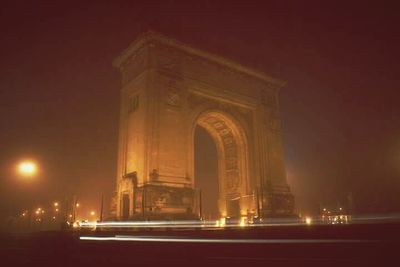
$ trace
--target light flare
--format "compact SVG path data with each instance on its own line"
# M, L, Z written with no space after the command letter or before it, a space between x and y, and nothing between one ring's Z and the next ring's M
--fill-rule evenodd
M32 161L23 161L18 164L17 169L18 173L24 176L29 177L30 177L36 174L37 170L37 165Z

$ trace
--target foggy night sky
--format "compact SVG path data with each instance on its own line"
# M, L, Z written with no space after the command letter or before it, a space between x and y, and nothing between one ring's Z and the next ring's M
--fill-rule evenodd
M106 202L115 188L120 79L118 71L111 66L111 62L142 32L152 29L200 49L215 53L289 82L280 95L286 165L289 183L301 207L314 212L320 202L334 203L342 199L346 192L352 192L357 212L400 212L400 117L399 28L397 9L383 2L378 6L345 2L321 5L310 1L279 1L260 4L265 1L198 1L106 1L83 1L79 2L39 1L1 2L0 11L0 179L0 216L18 208L26 207L32 203L51 201L67 194L77 194L84 205L99 206L101 191L107 196ZM39 180L25 183L14 176L14 165L18 160L27 157L35 159L42 165ZM211 171L204 169L204 175Z

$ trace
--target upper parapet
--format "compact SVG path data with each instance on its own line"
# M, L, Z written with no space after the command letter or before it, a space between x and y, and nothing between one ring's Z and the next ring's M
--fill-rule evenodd
M153 31L149 31L139 36L135 41L133 41L113 62L113 66L120 69L128 62L144 47L152 43L156 43L176 49L190 56L194 56L213 63L233 70L239 73L244 74L254 79L260 80L269 84L276 89L283 87L286 83L286 82L273 78L259 71L242 65L226 58L197 49L171 38L165 36L159 33Z

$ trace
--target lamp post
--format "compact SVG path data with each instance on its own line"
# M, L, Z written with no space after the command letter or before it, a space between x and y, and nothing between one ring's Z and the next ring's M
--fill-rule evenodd
M16 166L16 173L17 173L19 177L24 178L24 180L31 179L33 179L36 175L38 171L38 167L37 163L31 160L24 160L19 162ZM34 210L33 205L28 212L29 224L29 228L31 228L31 224L33 219L33 214Z
M77 217L79 218L78 215L78 210L80 206L80 203L75 200L75 203L73 209L73 222L75 222Z

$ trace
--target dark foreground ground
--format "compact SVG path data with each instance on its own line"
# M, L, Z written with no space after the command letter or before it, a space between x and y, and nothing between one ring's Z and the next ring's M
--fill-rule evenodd
M390 266L400 266L400 223L391 223L389 224L339 225L285 226L275 226L253 229L199 230L150 230L115 232L95 231L80 232L74 231L44 232L28 234L1 234L0 266ZM114 237L118 235L132 239L139 237L137 241L88 241L80 240L80 236L99 237Z

